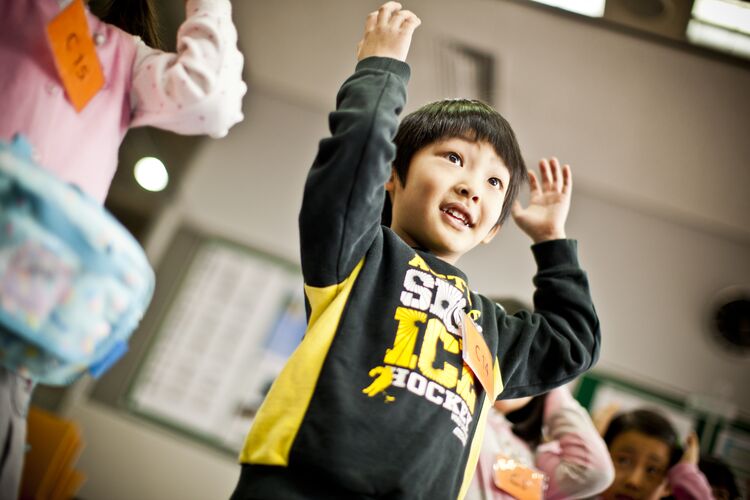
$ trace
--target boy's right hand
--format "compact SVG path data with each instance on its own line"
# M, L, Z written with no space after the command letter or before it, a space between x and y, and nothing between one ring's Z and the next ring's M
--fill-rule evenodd
M388 57L402 61L406 60L412 37L415 30L422 22L412 11L403 10L401 3L390 1L381 6L377 11L370 13L367 17L363 37L357 47L357 60L360 61L368 57L376 56L381 57Z

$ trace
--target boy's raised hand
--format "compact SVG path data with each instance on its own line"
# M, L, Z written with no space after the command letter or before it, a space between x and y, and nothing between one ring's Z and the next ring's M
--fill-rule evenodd
M519 201L515 201L512 207L512 215L517 225L537 243L555 239L562 239L566 237L564 228L570 205L572 186L572 177L569 164L561 166L556 157L550 160L542 159L539 164L540 179L529 169L530 195L530 201L527 207L522 207Z
M402 9L402 5L397 2L391 1L384 4L376 11L370 13L367 17L363 37L357 47L357 61L361 60L371 56L388 57L402 61L406 60L412 37L415 30L422 22L412 11Z

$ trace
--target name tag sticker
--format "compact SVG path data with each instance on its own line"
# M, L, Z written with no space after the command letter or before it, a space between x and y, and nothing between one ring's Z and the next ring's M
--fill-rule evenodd
M476 376L491 400L495 397L494 387L493 358L487 345L482 335L473 320L466 314L462 312L461 332L463 340L463 359Z
M499 454L493 467L494 471L493 477L495 486L519 500L542 500L546 484L545 474L526 466L501 454Z
M70 100L77 112L81 111L103 86L105 82L102 69L89 29L82 0L73 0L73 2L48 23L46 28L48 40L58 72Z

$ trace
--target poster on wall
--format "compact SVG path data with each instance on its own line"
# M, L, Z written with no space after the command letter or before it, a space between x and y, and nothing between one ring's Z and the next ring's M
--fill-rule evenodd
M713 455L722 459L729 465L745 498L747 498L750 491L750 432L732 427L725 427L718 434L712 450Z
M594 414L611 404L617 405L619 412L626 412L642 408L646 408L657 411L667 417L674 427L682 441L695 429L695 421L694 416L686 412L685 408L680 408L645 394L632 391L613 385L603 385L595 393L590 409L591 413Z
M240 450L253 417L271 384L302 337L306 326L305 309L299 270L293 266L241 246L209 238L199 247L166 311L126 396L127 403L131 411L235 453Z

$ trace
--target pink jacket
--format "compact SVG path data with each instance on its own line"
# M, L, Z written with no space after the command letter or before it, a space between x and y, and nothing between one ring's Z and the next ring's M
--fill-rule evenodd
M544 416L545 434L549 440L533 450L527 444L512 433L511 424L503 415L493 409L488 417L484 440L475 476L466 498L470 500L489 499L501 500L514 498L495 487L493 482L492 469L497 453L503 453L543 472L548 477L548 486L544 498L552 499L586 498L605 490L613 480L614 471L606 445L598 434L586 411L575 400L566 388L562 387L549 392L545 403Z
M668 473L668 479L672 492L672 496L677 500L701 500L714 498L711 491L711 488L705 476L699 469L697 465L688 463L679 463L672 467Z
M148 47L139 39L103 22L87 12L87 19L105 75L106 84L79 114L67 99L46 39L45 26L60 10L59 0L0 0L0 17L4 25L0 33L0 128L0 140L8 141L16 132L26 135L34 147L37 162L56 173L66 181L76 184L99 201L104 201L117 165L118 147L130 126L150 125L185 134L225 135L229 127L241 120L241 99L247 89L241 78L243 59L236 46L236 32L231 20L231 6L228 0L187 0L187 18L179 30L176 54L166 53Z
M699 469L697 465L688 463L678 463L669 470L668 475L668 480L671 490L671 498L678 500L710 500L714 498L711 488L705 476ZM602 496L598 496L590 500L600 500Z

